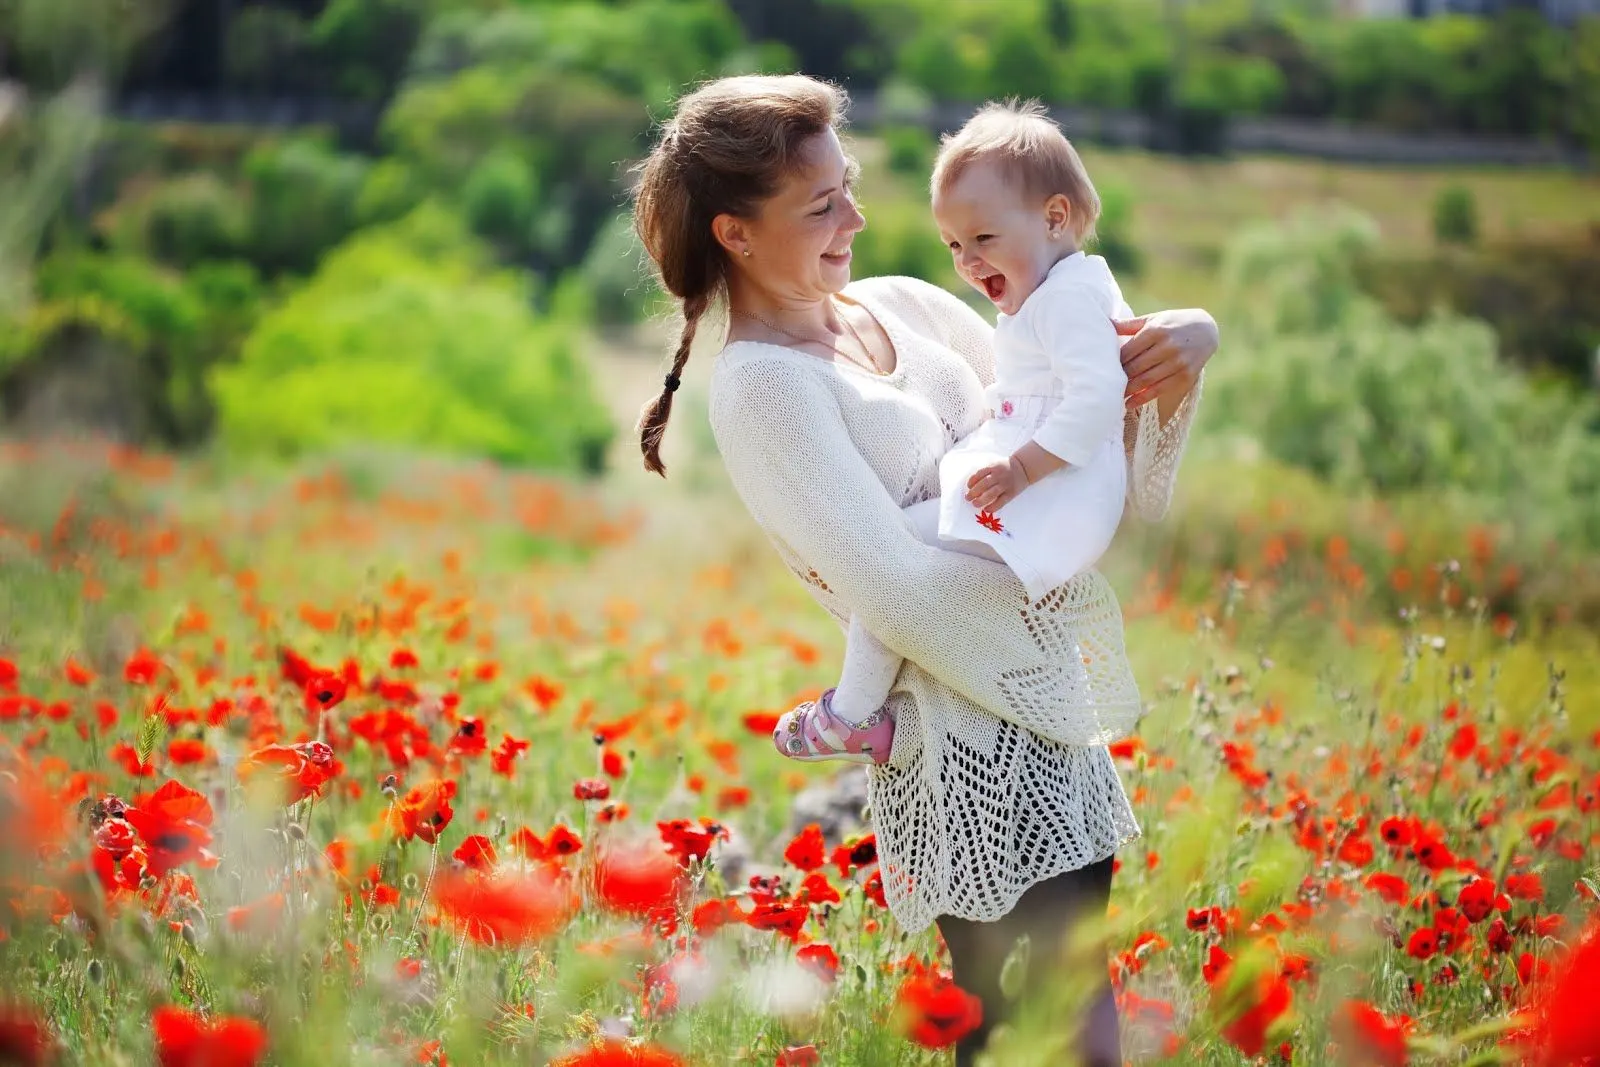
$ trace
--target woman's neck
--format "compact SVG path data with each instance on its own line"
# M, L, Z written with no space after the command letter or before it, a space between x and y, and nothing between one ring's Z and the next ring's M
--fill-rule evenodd
M795 340L807 340L824 344L846 332L847 328L839 316L836 304L831 297L809 300L786 299L748 286L730 287L728 305L730 314L729 340L772 340L774 335L786 339L783 343L791 343Z

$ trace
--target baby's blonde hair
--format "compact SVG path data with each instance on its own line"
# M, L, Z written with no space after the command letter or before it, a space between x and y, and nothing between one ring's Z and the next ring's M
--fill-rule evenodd
M1092 237L1101 209L1100 199L1077 151L1038 101L1008 101L986 103L961 129L942 138L932 172L931 189L935 195L945 191L975 163L997 163L1005 181L1041 202L1058 193L1066 197L1071 207L1070 227L1079 246Z

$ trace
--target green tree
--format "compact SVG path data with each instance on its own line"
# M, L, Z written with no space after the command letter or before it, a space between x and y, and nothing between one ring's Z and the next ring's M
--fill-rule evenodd
M396 224L364 230L328 255L308 282L262 318L247 340L238 363L217 369L213 382L221 409L224 441L242 452L294 456L363 441L484 457L514 464L591 473L599 471L612 429L567 327L534 318L525 277L494 268L486 248L469 234L455 213L426 205Z

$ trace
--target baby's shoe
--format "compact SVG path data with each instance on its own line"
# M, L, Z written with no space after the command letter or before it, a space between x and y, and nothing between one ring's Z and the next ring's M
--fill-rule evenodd
M836 760L867 764L883 764L889 759L894 727L893 721L881 708L873 711L865 722L853 726L832 712L831 699L835 690L829 689L816 701L807 701L780 717L773 738L778 751L788 758L805 762Z

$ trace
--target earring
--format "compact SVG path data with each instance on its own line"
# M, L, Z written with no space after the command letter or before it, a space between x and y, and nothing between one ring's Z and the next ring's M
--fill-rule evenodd
M742 253L744 257L750 257L752 253L749 249L744 249Z

